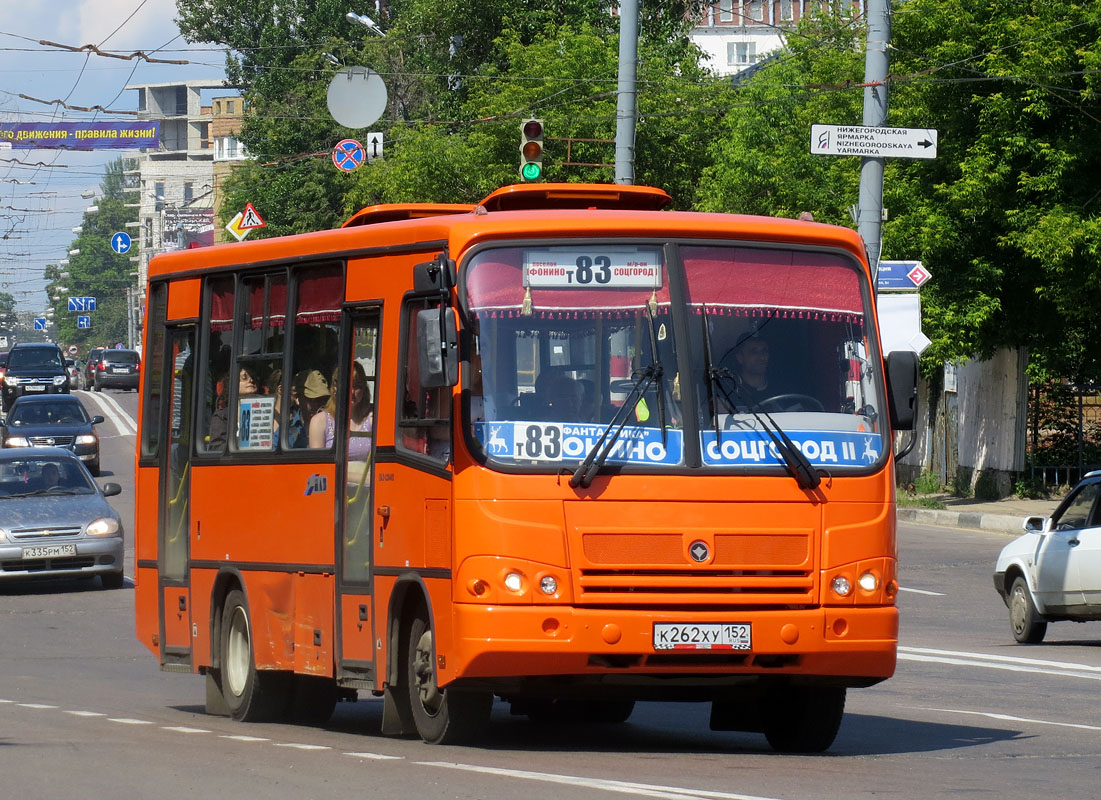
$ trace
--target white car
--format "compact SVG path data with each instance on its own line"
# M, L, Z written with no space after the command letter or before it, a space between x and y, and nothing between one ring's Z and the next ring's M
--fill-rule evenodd
M1020 643L1040 643L1043 639L1049 622L1101 620L1101 470L1087 474L1049 518L1031 517L1024 522L1025 534L1006 545L999 555L994 572L995 587L1008 606L1013 637Z

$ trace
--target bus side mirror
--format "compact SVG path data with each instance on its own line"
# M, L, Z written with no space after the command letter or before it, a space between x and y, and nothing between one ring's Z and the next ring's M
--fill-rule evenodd
M887 355L887 386L889 398L888 406L891 425L893 430L913 430L916 416L918 371L918 355L911 351L893 351Z
M442 309L444 316L441 320L441 308L420 310L417 314L417 341L419 374L421 386L427 388L454 386L458 379L458 352L454 310L450 308Z

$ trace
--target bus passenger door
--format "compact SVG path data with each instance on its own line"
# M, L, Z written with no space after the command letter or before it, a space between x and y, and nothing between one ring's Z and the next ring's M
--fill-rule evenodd
M342 489L342 524L338 526L339 580L339 678L371 682L374 675L374 625L371 616L373 525L373 490L375 439L375 412L377 405L377 369L379 346L379 313L377 308L355 310L349 316L350 336L344 339L351 344L345 367L347 399L342 418L348 432L339 461L344 463L344 479Z
M166 667L175 665L190 672L192 648L192 634L188 564L189 556L189 525L192 379L194 372L194 327L189 325L167 329L165 359L168 386L165 391L167 412L159 423L166 427L160 440L168 445L160 449L161 497L159 523L158 567L161 609L161 664Z

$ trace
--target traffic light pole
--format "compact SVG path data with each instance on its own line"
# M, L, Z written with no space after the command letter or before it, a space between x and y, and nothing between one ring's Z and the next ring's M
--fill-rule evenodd
M636 110L639 7L638 0L623 0L619 6L620 33L619 50L619 67L615 156L615 184L634 184L634 163Z
M863 126L885 127L887 119L887 107L888 47L890 36L889 0L866 0L867 26ZM863 157L861 163L858 208L858 230L864 241L874 284L876 280L881 249L882 205L884 158Z

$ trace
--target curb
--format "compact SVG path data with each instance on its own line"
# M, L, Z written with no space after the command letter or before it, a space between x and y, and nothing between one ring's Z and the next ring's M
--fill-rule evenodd
M972 512L964 512L906 507L897 509L897 520L941 527L964 528L1011 534L1023 533L1023 524L1026 516Z

